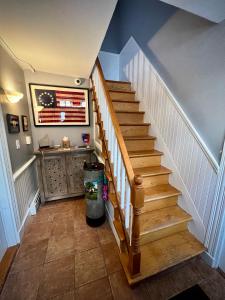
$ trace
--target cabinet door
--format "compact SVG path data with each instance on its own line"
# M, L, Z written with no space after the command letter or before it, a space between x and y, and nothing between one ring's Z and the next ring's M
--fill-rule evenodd
M69 193L79 195L84 194L84 174L83 169L84 161L90 162L90 154L75 154L71 153L73 154L68 154L66 159L67 161L68 184Z
M67 180L66 176L66 172L65 155L48 155L43 158L42 161L43 167L42 165L43 175L43 180L45 197L59 197L68 193Z

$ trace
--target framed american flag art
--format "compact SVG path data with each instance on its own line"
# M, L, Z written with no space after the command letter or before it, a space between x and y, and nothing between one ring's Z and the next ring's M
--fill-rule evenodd
M34 121L35 126L90 126L89 115L89 93L88 89L82 88L67 87L59 86L54 86L41 84L37 84L29 83L32 105Z

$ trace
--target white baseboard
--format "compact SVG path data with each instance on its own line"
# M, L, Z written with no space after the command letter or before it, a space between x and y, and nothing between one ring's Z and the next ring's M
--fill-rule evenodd
M201 254L201 258L210 266L214 268L215 266L215 261L213 257L206 251L205 252Z

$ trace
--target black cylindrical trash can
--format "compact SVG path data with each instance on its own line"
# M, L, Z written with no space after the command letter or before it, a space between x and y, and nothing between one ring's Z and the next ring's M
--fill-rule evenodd
M87 224L93 227L99 226L105 222L105 205L104 201L102 197L103 188L104 170L104 165L98 162L92 163L86 163L85 161L84 168L84 184L85 188L86 210L86 220Z

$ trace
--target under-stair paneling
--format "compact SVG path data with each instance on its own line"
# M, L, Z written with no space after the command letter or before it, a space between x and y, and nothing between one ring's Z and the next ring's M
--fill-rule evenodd
M22 237L23 231L23 227L26 221L27 216L28 216L31 204L39 195L39 190L37 181L36 164L34 160L36 158L32 159L25 166L20 169L13 175L15 184L15 189L17 201L17 205L19 214L19 218L17 220L17 227L18 231Z
M179 200L179 204L193 216L194 222L191 223L190 229L201 241L205 241L205 234L214 197L214 192L218 166L215 160L183 111L157 72L132 37L127 43L121 52L120 57L120 74L121 80L127 80L132 83L132 87L136 92L136 100L140 101L140 109L145 111L145 122L151 123L151 135L157 136L156 144L156 148L165 153L161 163L171 169L173 173L170 177L170 183L182 191L182 195Z

